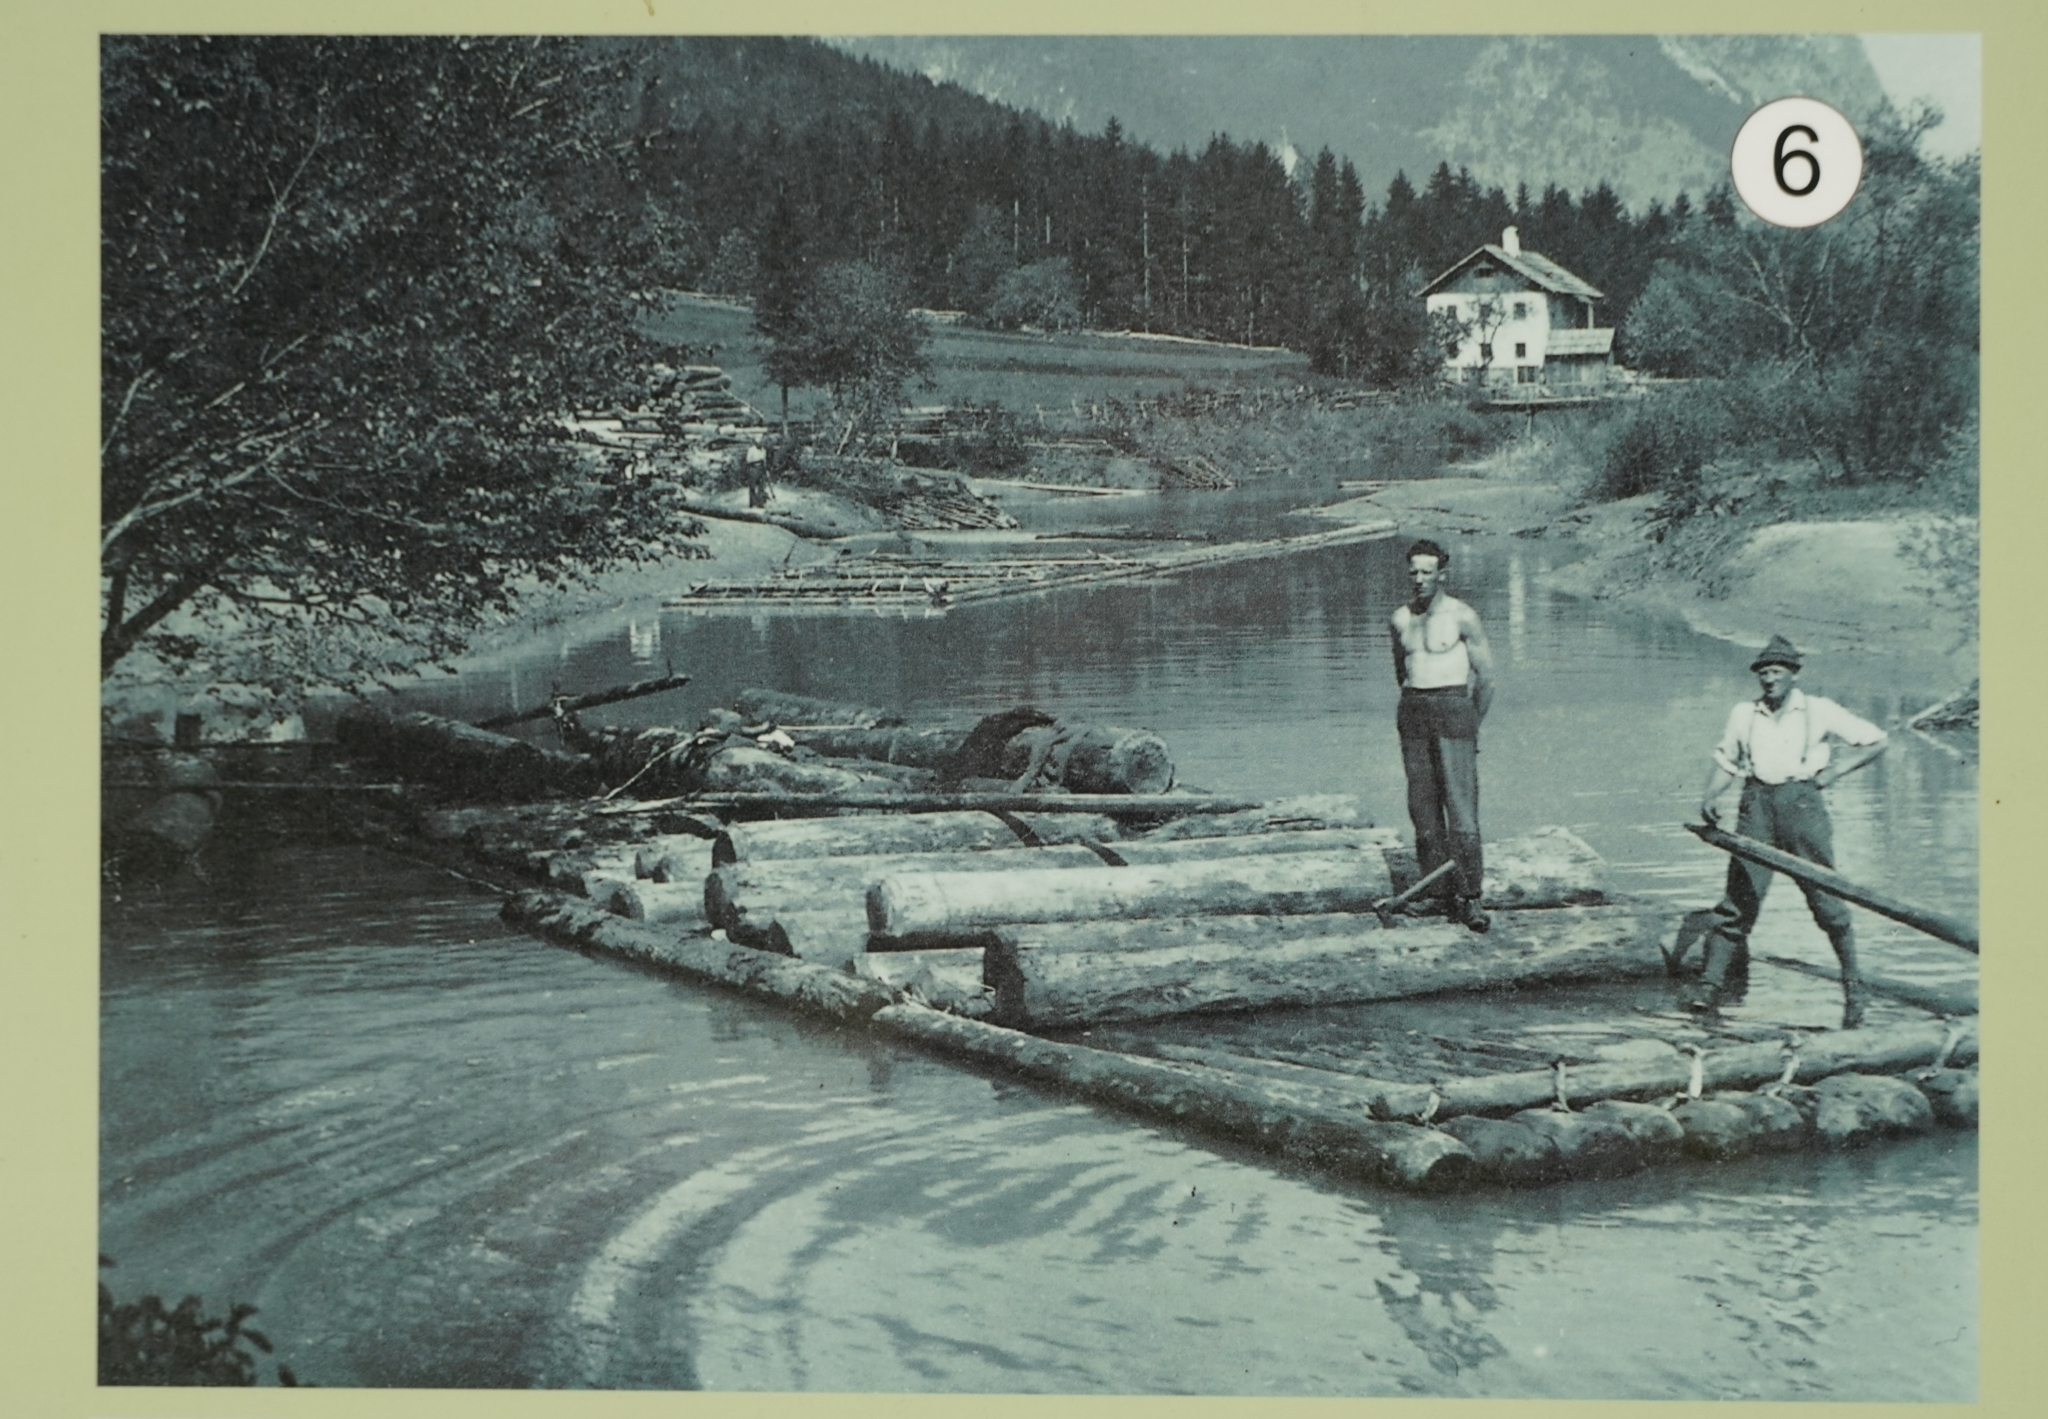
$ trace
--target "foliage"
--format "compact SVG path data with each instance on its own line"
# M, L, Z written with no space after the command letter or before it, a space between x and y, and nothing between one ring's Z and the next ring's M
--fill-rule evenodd
M1027 325L1046 331L1072 331L1082 325L1080 295L1069 259L1056 257L1012 268L996 279L986 305L986 321L996 329L1013 329Z
M759 285L761 278L760 259L753 242L745 231L735 228L726 233L710 266L697 283L707 293L739 299L749 298Z
M1809 459L1828 476L1849 483L1923 478L1975 414L1977 394L1978 178L1974 160L1947 163L1922 157L1917 145L1932 116L1925 113L1869 126L1864 185L1842 216L1816 229L1788 230L1741 218L1727 201L1710 203L1712 215L1690 228L1658 270L1621 331L1633 357L1654 374L1721 378L1730 386L1722 398L1745 406L1746 417L1709 434L1765 455Z
M1623 499L1647 493L1671 493L1696 484L1701 470L1730 441L1738 426L1722 389L1707 387L1678 389L1651 395L1620 414L1607 430L1604 458L1592 494L1598 499Z
M926 373L925 326L911 311L895 273L865 261L830 262L814 273L774 333L763 364L771 379L784 387L819 386L830 391L837 419L845 420L849 433L872 431L903 402L908 384Z
M938 452L939 466L982 475L991 475L1014 472L1028 466L1029 456L1021 425L1014 414L998 405L989 404L965 410L969 428L948 433L941 441Z
M1427 316L1419 299L1391 299L1370 295L1353 287L1338 294L1319 314L1307 341L1313 371L1382 388L1408 385L1439 374L1443 363L1443 348L1451 339L1440 321Z
M243 1324L257 1309L247 1304L235 1304L226 1317L203 1316L201 1298L189 1294L171 1309L154 1293L130 1303L118 1302L104 1282L98 1287L98 1384L103 1385L196 1386L254 1386L257 1382L256 1357L241 1347L244 1341L268 1355L273 1345L264 1334ZM295 1386L297 1381L289 1366L278 1366L278 1380L282 1386ZM101 1267L114 1264L102 1256Z
M102 54L102 673L142 645L173 663L199 654L202 637L172 633L174 616L249 631L254 678L280 684L313 672L344 679L455 650L465 628L512 605L523 577L556 583L661 549L684 531L663 488L575 450L556 423L564 410L605 397L641 354L631 334L635 289L675 271L686 221L616 144L620 74L568 40L126 36L105 39Z

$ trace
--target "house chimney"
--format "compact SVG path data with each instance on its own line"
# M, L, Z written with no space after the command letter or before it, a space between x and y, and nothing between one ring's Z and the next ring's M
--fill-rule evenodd
M1501 246L1510 255L1521 255L1521 248L1517 227L1510 225L1503 230Z

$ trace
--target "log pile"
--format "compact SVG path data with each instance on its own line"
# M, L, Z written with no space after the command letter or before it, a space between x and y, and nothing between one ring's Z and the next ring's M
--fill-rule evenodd
M767 419L733 392L730 375L715 365L690 365L677 369L658 364L651 368L647 396L635 407L579 408L567 422L575 438L602 446L643 452L664 451L681 457L694 450L731 451L760 442L767 432Z

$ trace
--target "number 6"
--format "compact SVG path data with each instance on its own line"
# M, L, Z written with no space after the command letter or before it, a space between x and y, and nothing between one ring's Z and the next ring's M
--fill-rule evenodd
M1795 134L1802 134L1809 141L1818 142L1818 136L1813 129L1803 124L1792 124L1780 132L1773 150L1773 171L1778 186L1790 196L1803 197L1813 192L1820 182L1821 170L1817 157L1809 150L1797 149L1786 152L1785 142ZM1785 169L1788 162L1796 158L1808 161L1810 174L1804 186L1794 187L1786 181Z

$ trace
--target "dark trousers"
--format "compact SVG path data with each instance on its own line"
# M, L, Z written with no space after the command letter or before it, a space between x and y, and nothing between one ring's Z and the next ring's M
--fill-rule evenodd
M1808 780L1769 785L1751 779L1742 789L1736 832L1825 867L1833 868L1831 820L1820 789ZM1774 873L1772 869L1730 856L1723 900L1714 908L1715 922L1705 940L1704 980L1715 987L1723 985L1732 966L1739 962L1746 968L1748 940ZM1845 981L1859 979L1850 911L1844 900L1810 884L1798 883L1814 919L1833 945Z
M1408 809L1414 831L1419 870L1426 874L1448 859L1457 861L1452 886L1440 894L1476 899L1482 890L1483 864L1478 816L1477 712L1469 693L1460 687L1446 690L1404 690L1396 713L1407 786Z

